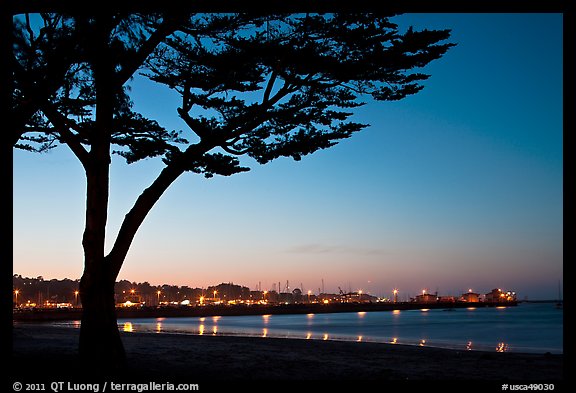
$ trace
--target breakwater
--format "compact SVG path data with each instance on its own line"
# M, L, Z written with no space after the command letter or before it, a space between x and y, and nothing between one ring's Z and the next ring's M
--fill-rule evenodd
M325 313L363 312L382 311L428 309L444 309L493 307L504 306L517 306L517 301L508 301L506 302L435 302L427 303L409 302L343 303L336 303L328 304L314 303L267 305L220 305L165 307L128 307L116 308L117 318L161 318L184 317L226 316L243 315L263 315ZM13 314L13 321L42 321L65 320L81 320L82 308L72 309L43 309L15 310Z

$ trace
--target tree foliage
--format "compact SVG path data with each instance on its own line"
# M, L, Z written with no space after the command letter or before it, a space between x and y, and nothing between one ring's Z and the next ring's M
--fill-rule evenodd
M297 160L320 149L326 149L368 126L351 120L354 110L369 100L384 101L400 100L421 90L428 75L418 71L440 57L451 47L448 30L401 32L389 17L369 14L222 14L174 13L140 14L100 12L96 13L27 15L15 19L13 33L13 57L14 89L12 94L10 138L15 148L43 152L63 143L73 152L83 166L86 176L86 219L82 243L84 251L84 270L79 287L83 310L80 338L80 354L95 367L114 367L123 363L125 355L117 327L114 298L114 284L137 231L152 208L172 183L185 172L228 176L248 170L245 157L263 165L282 156ZM110 252L105 252L109 189L109 169L112 153L121 156L129 163L159 156L165 165L153 182L139 196L123 220ZM168 130L157 121L135 111L130 95L130 79L137 74L177 92L182 101L173 114L180 117L186 126L184 130Z
M248 170L236 157L246 155L263 164L282 156L299 160L306 155L333 145L367 126L350 120L353 109L365 104L368 98L380 101L399 100L421 90L428 75L416 71L439 58L453 45L445 42L450 31L416 31L411 28L402 34L388 16L345 14L291 14L269 15L235 14L196 14L176 17L172 15L116 15L106 20L107 44L114 59L119 85L115 93L113 129L109 141L116 146L113 151L131 163L151 157L162 157L166 165L174 165L205 176L228 175ZM36 33L29 17L15 23L17 87L14 91L14 104L22 106L34 99L36 85L49 84L48 105L39 105L20 132L21 137L16 147L42 152L61 143L90 145L90 134L94 131L96 102L92 59L100 55L90 37L96 37L97 19L84 16L47 15L36 16ZM139 68L143 75L178 92L183 100L174 114L182 118L187 127L184 131L166 130L156 121L133 111L128 88L122 71ZM131 62L144 48L150 52L136 68ZM163 29L170 31L149 50L150 40ZM203 143L202 154L189 154L187 148Z

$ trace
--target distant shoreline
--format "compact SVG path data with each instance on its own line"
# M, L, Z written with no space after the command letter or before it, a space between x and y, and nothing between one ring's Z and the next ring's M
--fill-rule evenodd
M348 303L326 304L294 304L272 305L252 305L248 306L242 305L211 305L190 307L186 306L174 307L144 307L116 308L117 318L148 318L225 316L297 314L322 313L364 312L383 311L429 309L481 308L486 307L517 307L518 301L509 301L507 302L446 302L424 303L407 302L389 303ZM20 310L13 312L13 321L40 321L63 320L77 320L82 318L82 308L73 309L42 309Z

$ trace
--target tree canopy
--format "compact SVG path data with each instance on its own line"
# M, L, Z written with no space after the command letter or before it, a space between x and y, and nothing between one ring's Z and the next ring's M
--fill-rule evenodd
M125 356L117 326L114 298L114 284L134 238L145 218L171 184L186 171L210 177L217 175L227 176L250 170L240 157L248 157L263 165L282 156L299 160L304 156L332 146L368 126L350 120L354 110L369 100L384 101L400 100L421 90L428 76L418 71L445 53L453 44L444 42L449 38L449 30L401 31L387 16L364 13L329 14L165 13L140 14L102 12L93 14L34 14L15 18L13 30L13 83L10 138L15 148L41 152L65 144L80 161L86 173L86 219L82 243L84 251L84 271L79 285L83 311L80 338L80 354L96 367L111 367L124 362ZM112 153L121 156L129 163L155 157L162 158L164 166L155 179L139 196L125 216L110 252L105 252L109 189L109 169ZM168 130L156 120L135 111L130 92L130 80L136 73L177 92L182 102L173 112L186 124L185 130Z
M128 163L156 156L162 157L165 163L207 176L232 174L249 170L240 164L238 156L246 155L263 164L282 156L291 157L296 160L319 149L327 148L367 126L349 120L353 109L364 104L367 97L380 101L398 100L421 90L428 75L416 71L441 56L453 45L445 42L450 31L415 31L411 28L402 34L388 16L347 14L290 14L268 15L236 14L193 14L186 17L170 15L114 15L104 20L85 16L43 15L34 22L28 17L15 23L16 51L16 88L14 92L15 112L28 120L17 132L20 137L16 147L40 151L65 143L82 156L80 145L90 145L90 134L95 126L96 98L93 59L103 55L96 40L99 33L106 36L105 44L115 68L114 116L110 141L116 147L113 152L124 157ZM138 68L141 74L178 92L183 100L175 112L188 125L185 131L166 130L155 120L133 111L128 89L129 79Z

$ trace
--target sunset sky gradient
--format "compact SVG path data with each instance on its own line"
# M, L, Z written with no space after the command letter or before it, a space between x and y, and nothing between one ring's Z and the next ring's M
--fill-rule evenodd
M189 173L178 179L153 209L137 235L120 274L121 280L202 287L227 281L265 290L280 282L317 293L323 279L326 291L359 290L379 296L391 296L392 288L399 288L401 300L425 289L455 296L470 288L482 294L498 287L516 291L520 298L555 299L563 272L563 71L562 14L520 14L406 14L394 19L403 28L452 29L453 49L422 71L431 75L422 92L399 102L371 103L357 110L353 119L372 126L334 147L305 157L299 163L283 158L262 167L252 160L243 161L253 170L230 177L205 178ZM14 151L14 273L32 277L80 279L83 268L82 234L84 225L85 179L81 165L64 145L44 155ZM158 159L129 165L115 155L111 168L110 203L108 234L110 247L126 212L163 167ZM188 131L176 112L180 97L138 76L131 84L135 110L159 121L165 128Z

